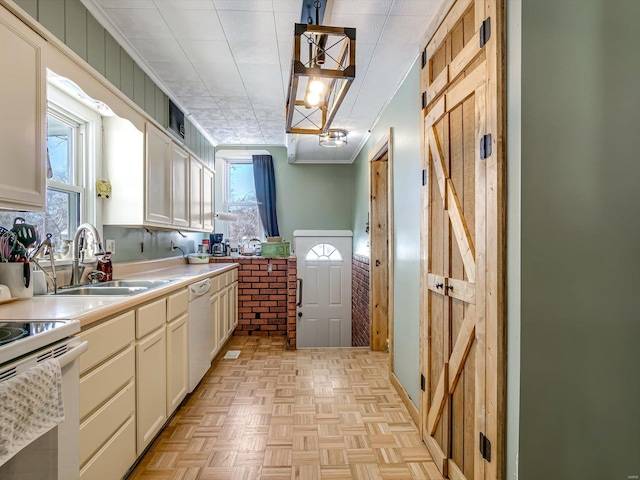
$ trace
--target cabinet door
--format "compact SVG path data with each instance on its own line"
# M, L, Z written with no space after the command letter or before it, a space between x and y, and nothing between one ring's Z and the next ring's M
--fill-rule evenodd
M202 202L203 208L203 229L207 231L213 231L214 200L214 173L206 167L203 170L203 198Z
M189 156L186 151L176 144L172 144L172 204L172 225L177 226L189 227Z
M137 393L136 402L137 434L137 454L140 455L146 447L163 426L166 420L166 339L165 326L143 338L136 347L136 389Z
M177 409L188 392L188 314L186 313L167 325L167 418Z
M190 164L191 165L190 172L190 227L196 229L203 229L202 199L203 181L203 164L201 163L193 157L191 157Z
M218 312L218 316L217 320L218 324L218 349L222 348L226 340L227 335L228 313L228 289L224 288L226 289L220 291L219 295Z
M145 218L147 222L166 225L171 224L172 218L171 208L172 202L172 184L171 139L164 133L150 123L146 123L145 171L146 175L145 192Z
M229 298L230 304L230 335L232 335L234 331L238 324L238 283L234 282L231 287Z
M218 324L219 320L219 297L218 292L210 296L210 303L211 329L211 352L210 357L212 361L217 354L220 346L219 335L219 328Z
M3 67L3 73L0 77L0 103L3 113L0 117L0 163L3 173L0 179L0 207L16 209L37 210L44 210L46 193L44 160L46 157L45 148L46 84L44 55L46 42L0 5L0 63Z

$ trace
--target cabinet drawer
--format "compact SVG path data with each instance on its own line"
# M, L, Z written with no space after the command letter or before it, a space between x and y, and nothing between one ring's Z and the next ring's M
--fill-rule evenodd
M110 480L122 478L136 459L135 450L135 418L131 417L100 450L84 467L80 472L80 480Z
M219 275L218 275L211 278L211 283L209 293L211 295L213 295L217 293L219 289L219 280L221 276Z
M103 406L80 425L80 445L79 449L80 459L80 465L83 465L105 442L109 440L113 435L126 421L128 417L133 416L135 409L135 385L131 382Z
M80 381L80 408L79 415L82 420L108 399L130 381L134 378L135 372L135 351L133 345L132 346L85 376Z
M169 322L173 320L183 314L187 312L188 306L188 289L183 290L178 292L171 295L167 298L167 321Z
M166 299L162 299L138 308L137 314L136 333L136 338L140 338L165 324L167 312L166 307Z
M130 344L134 341L135 323L135 311L130 311L104 323L80 333L78 337L89 342L89 347L86 353L79 357L79 365L81 374Z

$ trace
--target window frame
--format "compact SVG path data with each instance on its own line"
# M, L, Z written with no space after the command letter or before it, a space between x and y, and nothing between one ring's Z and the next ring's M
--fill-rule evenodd
M233 164L253 164L252 157L235 157L233 158L223 158L224 173L223 196L223 207L225 212L229 212L231 206L254 206L258 207L258 201L250 202L230 202L229 200L231 188L230 189L231 170L230 166ZM223 235L230 240L237 240L238 242L242 239L230 239L230 222L219 222L225 225L221 229L217 226L216 230L218 231L222 230ZM261 239L265 238L264 226L259 216L257 238Z

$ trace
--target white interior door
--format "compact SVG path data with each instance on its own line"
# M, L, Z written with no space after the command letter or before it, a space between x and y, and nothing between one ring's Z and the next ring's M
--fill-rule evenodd
M294 231L294 245L298 266L298 276L301 281L298 293L299 297L297 331L297 347L352 347L351 314L351 283L352 231Z

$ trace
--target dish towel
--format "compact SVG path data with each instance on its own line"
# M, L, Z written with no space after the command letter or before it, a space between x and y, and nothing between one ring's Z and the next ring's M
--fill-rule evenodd
M55 359L49 359L12 378L0 383L0 466L5 463L23 448L64 420L64 409L62 389L62 374L59 362Z

